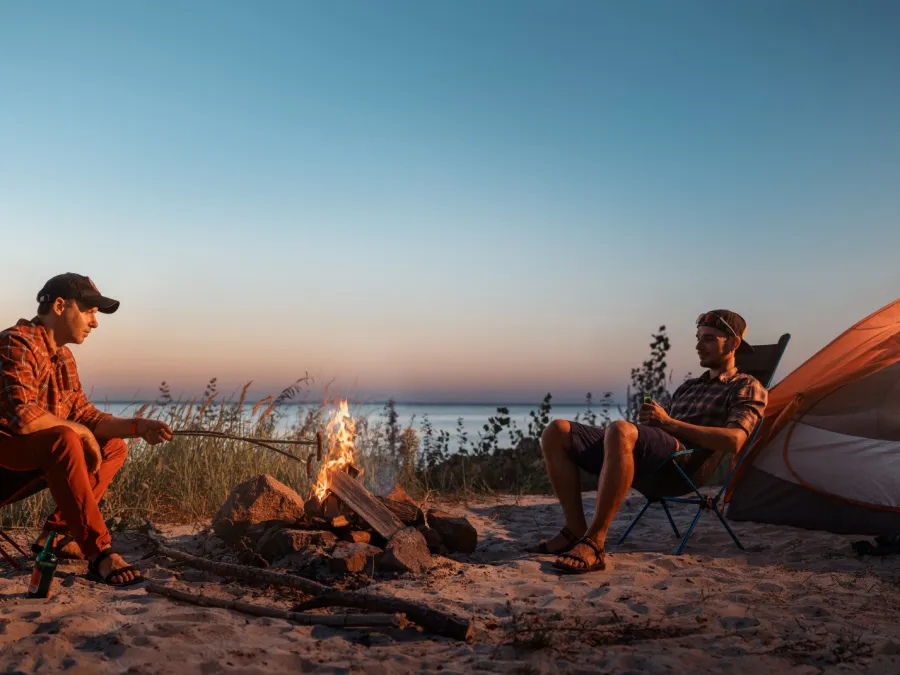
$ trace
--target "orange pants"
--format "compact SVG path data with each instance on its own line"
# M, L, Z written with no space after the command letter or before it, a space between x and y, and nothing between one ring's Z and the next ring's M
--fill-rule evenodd
M127 444L121 439L111 439L101 446L103 459L98 475L88 474L82 441L71 428L59 426L25 435L0 437L0 466L13 471L42 471L47 482L58 509L46 520L45 529L63 534L70 534L87 558L91 559L111 544L111 538L97 504L127 457Z

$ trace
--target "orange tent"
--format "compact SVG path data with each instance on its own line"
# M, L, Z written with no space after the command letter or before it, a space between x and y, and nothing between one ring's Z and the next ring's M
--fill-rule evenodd
M753 520L856 533L900 533L900 298L852 326L771 389L761 432L748 452L726 496L728 518L735 520Z

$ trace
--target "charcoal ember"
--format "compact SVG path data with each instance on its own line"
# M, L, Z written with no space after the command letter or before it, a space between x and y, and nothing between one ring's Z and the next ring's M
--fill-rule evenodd
M269 525L277 523L290 524L304 516L303 501L296 492L271 476L263 474L243 482L234 487L225 501L214 516L212 522L213 529L222 540L234 546L243 545L241 540L251 526L263 526L256 529L246 537L251 540L260 538Z
M277 528L268 531L258 542L258 554L269 562L312 547L326 547L334 545L337 541L336 535L328 531L320 531L285 528Z
M360 572L373 573L378 560L383 554L381 549L364 543L338 542L331 552L331 557L329 564L331 571L337 573Z
M340 515L336 517L331 519L330 526L333 529L341 529L346 528L350 525L350 521L346 515Z
M372 533L364 530L350 530L340 533L341 539L355 543L361 543L368 544L372 542Z
M462 517L452 515L437 509L429 509L427 516L428 525L439 533L444 544L450 552L460 552L469 554L474 552L477 545L478 533L468 520Z
M393 571L419 573L431 568L431 556L424 536L416 528L407 527L394 534L389 541L380 562L381 569Z

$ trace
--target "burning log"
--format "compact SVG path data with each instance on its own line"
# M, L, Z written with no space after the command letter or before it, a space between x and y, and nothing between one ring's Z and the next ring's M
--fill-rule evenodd
M460 640L470 641L474 638L475 628L472 621L411 601L373 594L334 590L322 584L302 577L232 564L214 562L163 546L152 534L148 537L156 547L157 553L195 568L212 572L221 576L299 589L315 597L315 606L342 606L388 613L403 613L409 619L430 632Z
M389 539L397 532L403 528L403 524L392 512L376 499L358 482L348 474L340 470L332 470L327 474L328 488L333 494L328 496L336 496L360 518L367 523L385 539Z

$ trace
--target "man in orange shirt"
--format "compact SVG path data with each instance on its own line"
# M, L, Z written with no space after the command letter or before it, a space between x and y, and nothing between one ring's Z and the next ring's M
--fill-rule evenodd
M58 509L49 517L35 545L41 546L51 530L64 538L58 554L71 557L82 555L88 559L90 577L112 585L131 585L144 579L137 568L128 565L114 549L98 503L127 456L127 446L122 438L139 437L152 445L172 439L172 431L164 422L146 419L122 419L99 411L87 398L80 383L73 355L66 344L81 344L98 325L96 313L112 314L121 303L103 296L88 277L68 272L51 278L38 293L38 315L30 320L20 319L15 326L0 332L0 467L29 476L44 474Z

